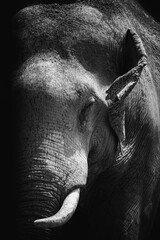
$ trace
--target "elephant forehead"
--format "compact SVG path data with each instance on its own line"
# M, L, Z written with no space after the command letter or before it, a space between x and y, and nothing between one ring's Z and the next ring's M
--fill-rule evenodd
M83 21L85 20L87 22L95 23L95 24L100 22L102 20L103 14L95 8L88 6L82 5L78 5L78 6L72 9L72 14L74 15L78 18L83 20Z
M21 72L18 82L22 85L27 89L35 90L44 92L54 97L75 98L79 97L84 94L93 91L93 85L94 89L98 88L95 77L91 73L86 71L82 66L76 64L53 61L45 59L40 59L31 62L25 66Z

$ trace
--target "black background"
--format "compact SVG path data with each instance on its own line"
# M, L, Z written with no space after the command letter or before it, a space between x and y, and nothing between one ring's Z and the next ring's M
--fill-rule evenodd
M22 0L16 1L13 0L9 2L4 0L3 7L1 4L1 30L0 28L1 36L1 71L0 93L1 99L1 103L2 107L0 112L2 113L0 118L2 122L1 129L1 136L0 134L2 144L1 145L1 169L0 176L2 177L1 184L2 182L1 195L1 199L3 204L1 209L3 213L2 221L4 224L2 228L1 234L4 234L2 239L12 239L12 227L14 220L12 208L13 208L12 195L12 184L11 180L10 175L12 175L12 168L10 164L11 152L10 146L11 146L10 136L11 128L11 116L12 108L10 86L10 76L13 65L13 59L14 61L13 52L13 45L11 35L12 35L11 20L14 14L21 9L27 6L35 4L44 3L52 3L56 2L61 3L71 3L75 1L69 1L41 0ZM138 1L143 7L155 20L160 22L159 4L158 0L147 1L143 0ZM151 236L150 235L149 240L156 240L160 239L160 208L159 208Z

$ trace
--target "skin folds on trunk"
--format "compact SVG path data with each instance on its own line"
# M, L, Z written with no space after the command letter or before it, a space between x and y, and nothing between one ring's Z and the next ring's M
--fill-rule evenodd
M33 239L42 239L37 236L40 230L42 236L44 237L43 240L48 238L53 232L47 228L55 227L62 225L70 219L74 213L76 209L79 199L80 189L76 189L72 191L68 194L70 184L67 185L67 179L62 171L64 170L54 163L56 160L52 157L53 162L48 160L49 154L46 156L39 151L38 150L37 157L32 157L29 162L28 167L24 163L24 159L20 161L19 167L21 170L19 175L17 168L16 198L17 204L16 213L17 217L16 221L17 223L18 239L24 240ZM44 228L44 232L38 228L39 226ZM60 160L58 157L57 159L60 165ZM22 170L23 166L25 169ZM66 190L65 186L68 188ZM68 173L68 175L72 173ZM72 189L72 185L70 189Z

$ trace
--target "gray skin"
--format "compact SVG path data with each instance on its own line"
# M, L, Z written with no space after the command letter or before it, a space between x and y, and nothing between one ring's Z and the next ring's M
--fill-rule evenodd
M123 1L107 1L105 6L99 0L68 5L40 5L28 7L20 11L15 17L14 22L15 38L18 43L18 65L13 78L13 93L16 111L15 164L16 223L17 227L16 239L26 240L55 239L77 239L77 235L89 239L117 239L130 240L146 239L150 231L159 200L160 156L160 48L160 26L139 7L134 1L130 3ZM70 206L71 195L74 195L73 209L65 214L49 222L43 219L56 215L62 206ZM66 224L60 228L52 228Z

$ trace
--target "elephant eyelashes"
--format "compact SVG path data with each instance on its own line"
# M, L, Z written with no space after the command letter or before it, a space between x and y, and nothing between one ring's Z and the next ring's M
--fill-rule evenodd
M91 97L85 105L82 110L79 116L79 120L81 127L85 127L87 123L88 122L90 117L90 113L92 112L93 108L94 105L96 101L94 97Z

